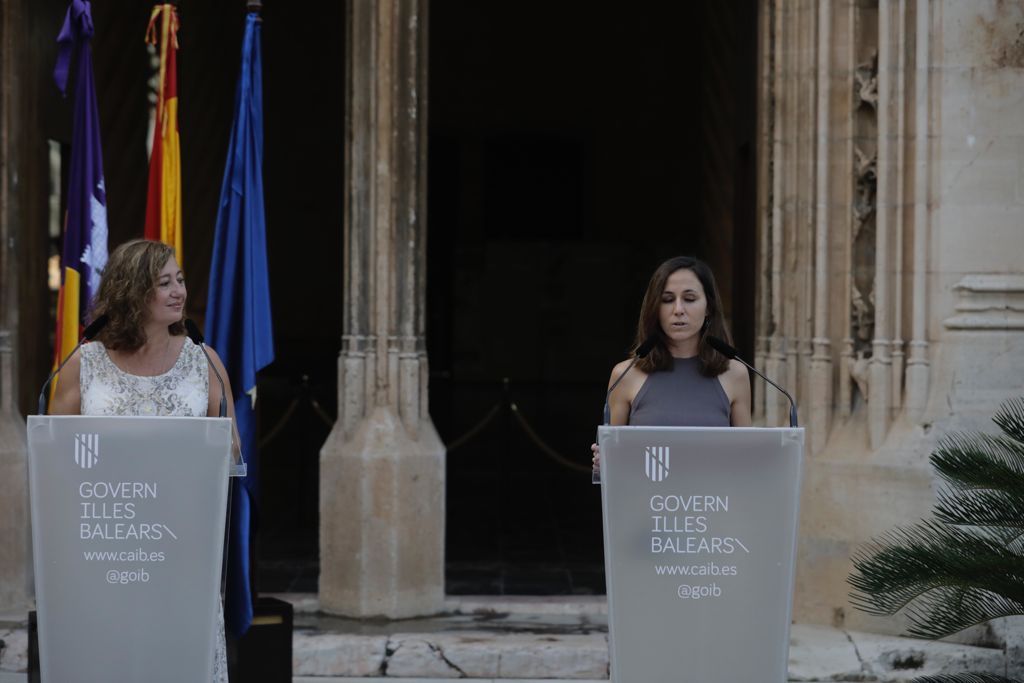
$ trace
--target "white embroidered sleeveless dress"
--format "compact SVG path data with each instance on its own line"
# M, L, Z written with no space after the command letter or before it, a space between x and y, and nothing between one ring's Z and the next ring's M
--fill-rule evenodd
M84 344L81 348L80 390L81 394L80 412L84 415L183 416L206 416L208 411L209 391L209 373L206 358L199 347L186 338L181 351L173 367L164 374L153 376L138 376L124 372L113 363L102 343L96 342ZM223 610L218 608L218 624L215 648L213 683L227 683L227 670Z

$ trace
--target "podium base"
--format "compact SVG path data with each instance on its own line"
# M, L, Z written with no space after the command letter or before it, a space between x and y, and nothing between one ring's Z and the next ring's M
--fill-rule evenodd
M33 610L28 612L28 660L27 679L28 683L41 683L38 642L37 613Z
M228 637L229 680L245 681L249 683L291 683L292 671L293 606L288 602L274 598L264 597L257 600L254 611L254 621L248 632L239 640ZM39 660L37 620L35 610L28 612L28 656L27 683L41 683Z
M257 683L291 683L292 671L293 607L291 603L274 598L260 597L255 601L253 622L246 634L240 639L228 638L228 652L229 680Z

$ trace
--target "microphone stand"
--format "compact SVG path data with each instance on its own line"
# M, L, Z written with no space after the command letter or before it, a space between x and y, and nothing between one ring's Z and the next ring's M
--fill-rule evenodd
M603 415L604 420L603 424L606 426L610 424L610 406L609 402L611 394L625 376L634 366L640 360L641 356L634 356L627 367L619 375L614 381L606 394L606 400L604 404Z
M791 395L783 388L738 356L732 356L737 360L787 397L791 405L789 415L790 427L794 428L798 427L797 409L795 401Z
M606 398L603 412L604 426L610 425L610 395L626 375L635 365L639 360L647 356L657 343L657 336L652 336L642 342L635 352L634 356L627 367L622 371L609 388L606 394ZM592 467L592 483L596 484L600 484L600 471L599 467Z
M787 397L791 406L789 418L791 428L798 428L797 410L795 401L791 395L783 388L740 357L736 349L722 340L716 337L708 335L705 339L708 344L716 351L722 354L728 358L737 360Z

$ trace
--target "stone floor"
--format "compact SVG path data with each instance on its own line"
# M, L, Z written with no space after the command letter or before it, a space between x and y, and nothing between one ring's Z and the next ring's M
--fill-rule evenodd
M280 596L295 605L293 648L294 683L351 683L377 677L395 683L425 683L458 679L467 683L521 683L540 679L578 683L607 682L608 668L606 603L601 597L450 597L445 616L397 621L358 621L319 615L315 595L289 594ZM871 681L903 683L919 675L965 671L1003 673L1008 665L1002 649L929 642L846 631L797 623L791 630L789 681ZM27 637L18 615L0 616L0 683L26 683Z

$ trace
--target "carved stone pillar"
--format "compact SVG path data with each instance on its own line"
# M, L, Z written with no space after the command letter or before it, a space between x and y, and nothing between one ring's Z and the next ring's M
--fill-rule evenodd
M930 229L930 198L928 181L930 108L929 103L929 52L931 28L930 1L917 2L915 36L915 82L914 113L915 117L914 150L913 258L912 305L912 339L909 345L906 382L906 405L908 416L915 422L920 420L926 409L931 371L929 362L927 334L928 296L927 269L928 257L927 252Z
M895 321L894 301L896 236L899 229L896 212L899 202L895 187L900 171L895 162L900 132L894 122L902 96L897 89L901 39L894 16L897 3L892 0L879 0L878 19L877 180L875 263L873 295L875 312L869 380L868 412L870 445L875 449L880 448L891 423L893 384L892 334Z
M406 617L437 612L443 605L445 452L427 411L427 360L424 342L425 319L426 43L427 0L351 0L347 4L347 74L344 307L342 348L338 368L338 420L321 452L320 487L320 606L328 612L356 616Z
M24 422L18 410L17 362L18 312L20 273L17 255L23 218L21 211L23 179L18 176L22 161L23 133L23 109L26 105L24 58L26 9L21 2L0 3L0 143L0 275L4 279L0 291L0 611L22 610L27 605L31 583L31 561L27 464L27 451Z
M10 325L6 319L0 328L0 495L3 511L0 515L0 611L16 611L24 608L30 595L31 575L31 547L30 542L27 455L24 424L14 404L13 397L16 392L14 351L12 341L16 324ZM5 290L9 285L13 269L9 249L0 248L0 264L6 279ZM0 226L0 239L7 243L7 230ZM3 296L5 309L10 296L6 291Z
M807 449L812 454L819 454L823 449L829 433L833 406L832 387L832 352L828 329L829 285L829 224L831 205L829 198L830 166L829 152L830 146L831 52L832 29L831 0L819 0L818 9L816 157L816 186L814 256L814 331L809 390L810 410L805 422L807 429Z
M789 81L786 77L791 54L786 48L786 41L774 37L783 33L791 15L781 2L770 7L773 39L765 46L769 51L773 72L772 94L776 103L772 110L770 139L773 167L762 167L764 172L771 172L771 212L767 219L762 237L766 259L762 284L764 288L764 322L768 326L760 331L768 337L764 363L764 372L769 377L782 377L785 370L785 339L783 335L782 284L783 273L782 256L784 244L783 218L785 209L784 192L784 170L788 152L787 125ZM783 414L779 394L766 389L764 396L764 425L772 427L780 425Z

